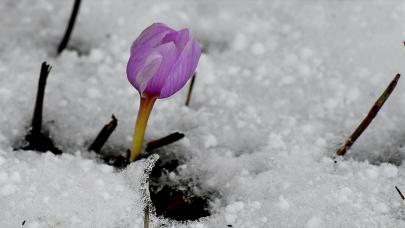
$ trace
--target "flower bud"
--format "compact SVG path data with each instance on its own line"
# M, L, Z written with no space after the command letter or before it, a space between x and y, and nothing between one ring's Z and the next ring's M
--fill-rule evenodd
M188 29L184 29L177 31L170 28L166 25L161 23L154 23L143 31L137 39L133 43L131 49L131 55L127 67L127 76L129 81L139 92L142 97L150 97L165 98L171 96L183 87L194 72L197 66L201 52L200 46L194 39L190 37Z

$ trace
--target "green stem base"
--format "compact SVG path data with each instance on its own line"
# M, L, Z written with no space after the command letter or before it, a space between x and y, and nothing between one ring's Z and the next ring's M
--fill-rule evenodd
M138 156L139 156L141 152L142 146L144 140L144 136L150 114L157 97L141 97L139 109L135 126L135 128L132 147L129 161L131 162L135 161Z

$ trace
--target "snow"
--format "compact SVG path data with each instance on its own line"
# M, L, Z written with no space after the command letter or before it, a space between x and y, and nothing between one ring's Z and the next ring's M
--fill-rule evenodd
M290 207L290 206L289 202L285 199L283 195L282 194L279 198L278 206L282 209L284 210L288 210Z
M177 131L184 133L185 138L167 148L186 160L180 172L170 174L172 180L192 178L198 180L201 188L215 189L220 195L211 201L211 216L190 223L179 223L151 214L151 228L166 224L170 227L288 227L405 227L404 204L393 186L405 191L404 139L405 119L405 85L403 78L376 118L343 159L334 160L333 153L363 118L373 103L396 73L404 73L405 51L402 43L405 38L405 4L401 1L356 1L314 0L309 2L293 1L166 1L83 1L70 45L76 47L56 56L56 47L63 33L69 16L70 4L60 1L3 0L0 4L0 32L0 156L0 227L19 227L26 220L24 227L143 227L143 208L145 204L145 169L150 169L156 158L138 161L122 171L116 170L96 159L86 149L104 124L108 122L112 113L118 118L118 126L104 148L108 153L119 154L130 146L139 96L127 81L125 71L131 43L142 30L153 22L162 21L176 28L188 27L206 51L201 58L190 107L184 107L186 88L169 99L157 101L146 132L146 142ZM60 156L12 149L21 144L31 120L40 66L45 59L53 66L48 80L44 108L44 127L64 154Z
M318 228L322 227L322 221L319 217L315 216L311 218L311 220L310 218L306 224L306 228Z
M7 159L6 164L11 174L4 173L0 187L0 205L6 205L7 209L2 210L2 227L17 227L24 219L29 227L38 224L40 228L51 224L64 227L78 226L82 227L97 226L107 226L123 225L129 221L136 223L131 215L142 217L142 212L132 204L142 202L142 194L138 191L129 191L129 185L133 179L124 180L126 175L114 173L111 168L107 173L104 165L98 164L91 160L86 160L79 156L67 155L57 156L47 153L39 156L33 152L24 151L24 155L19 152L17 159ZM127 168L135 173L130 175L139 180L143 174L143 170L137 170L132 167ZM113 195L120 195L124 198L118 199ZM143 166L140 162L134 165ZM20 173L10 170L19 170Z

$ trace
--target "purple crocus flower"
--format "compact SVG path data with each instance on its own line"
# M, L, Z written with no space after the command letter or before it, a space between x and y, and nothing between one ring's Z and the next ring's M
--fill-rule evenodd
M200 46L194 39L190 37L188 29L183 29L179 31L174 30L162 23L155 23L144 30L131 46L131 55L127 67L127 76L129 81L139 92L143 96L163 98L171 96L183 87L195 71L201 52Z
M131 55L127 67L127 75L129 82L140 92L140 105L136 122L131 152L129 160L131 162L135 161L140 154L148 119L156 99L169 97L175 93L183 87L194 72L197 66L201 51L199 44L189 36L188 28L176 31L161 23L155 23L144 30L131 46Z

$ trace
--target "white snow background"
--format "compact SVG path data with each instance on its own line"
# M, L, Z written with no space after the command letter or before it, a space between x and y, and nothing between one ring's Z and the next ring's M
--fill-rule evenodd
M188 27L207 51L201 57L190 108L184 106L187 87L171 98L157 101L146 132L146 141L159 138L175 131L186 133L185 138L167 147L188 158L180 175L198 177L202 187L215 189L221 196L210 204L212 215L195 222L182 224L151 216L153 228L165 223L173 227L223 228L231 225L238 228L283 227L405 227L405 206L394 187L405 190L405 101L405 79L400 79L399 84L376 118L344 159L334 163L333 156L336 149L354 129L396 73L405 73L405 49L402 43L405 37L405 5L403 1L276 0L272 1L187 1L83 0L70 44L81 50L67 50L56 57L56 48L64 32L73 1L39 0L1 0L0 5L0 227L143 227L143 169L152 165L144 160L136 162L123 171L117 171L90 156L86 149L113 112L118 119L118 126L105 147L125 150L130 145L140 96L127 81L125 71L131 43L144 28L155 22L163 22L177 29ZM44 127L48 129L56 145L65 152L61 156L13 149L14 145L24 138L31 121L40 67L44 59L53 66L47 84L44 108Z

